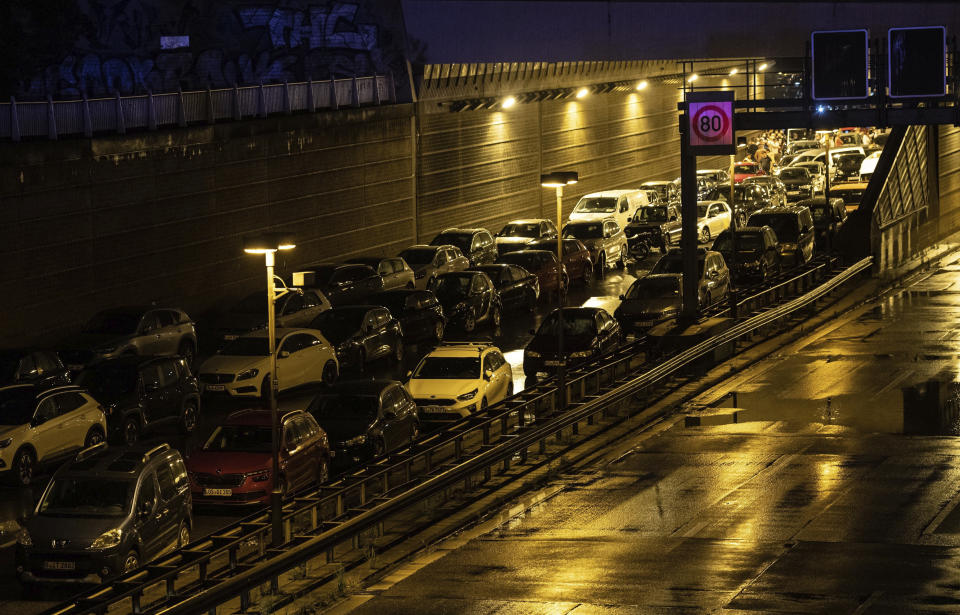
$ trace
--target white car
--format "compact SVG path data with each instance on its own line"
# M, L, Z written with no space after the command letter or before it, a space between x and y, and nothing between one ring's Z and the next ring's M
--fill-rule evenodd
M107 425L103 407L82 388L70 385L44 389L28 384L0 387L0 478L7 479L19 486L29 486L37 467L60 461L82 449L104 442L107 431Z
M874 171L881 155L882 151L877 151L865 157L861 163L859 171L859 177L861 182L868 182Z
M697 224L698 228L698 235L700 242L705 243L710 241L720 233L730 227L732 215L729 205L723 201L700 201L697 206L698 214Z
M487 343L464 342L460 343L445 343L426 355L411 374L407 389L415 399L422 421L454 421L498 402L513 394L512 368L498 348Z
M646 190L630 189L628 190L611 190L587 194L580 199L569 216L567 221L574 222L584 222L599 221L613 217L621 228L625 228L634 214L637 208L649 205Z
M269 390L270 360L266 330L259 330L242 336L229 343L203 363L197 372L202 394L218 394L233 397L256 397L266 395ZM307 329L282 329L277 329L277 366L278 390L283 391L313 383L333 384L339 373L339 366L334 349L319 330Z

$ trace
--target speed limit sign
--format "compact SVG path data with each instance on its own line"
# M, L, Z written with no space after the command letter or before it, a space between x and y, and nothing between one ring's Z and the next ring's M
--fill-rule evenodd
M734 125L734 104L732 92L697 92L687 94L687 136L691 154L702 155L730 154L735 153Z

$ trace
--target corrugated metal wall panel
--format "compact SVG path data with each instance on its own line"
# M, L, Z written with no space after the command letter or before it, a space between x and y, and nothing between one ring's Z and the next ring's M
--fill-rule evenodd
M960 230L960 128L949 126L940 126L939 131L938 181L939 185L939 208L940 212L938 234L940 238L944 237Z

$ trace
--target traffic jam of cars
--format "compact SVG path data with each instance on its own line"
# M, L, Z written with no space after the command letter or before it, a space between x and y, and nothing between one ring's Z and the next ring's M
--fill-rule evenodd
M17 537L15 573L26 590L45 584L106 581L190 541L196 514L208 508L242 510L267 503L274 489L286 498L385 454L415 444L422 435L492 406L532 383L599 356L679 316L683 299L679 178L638 178L635 188L606 190L582 196L560 229L550 219L514 219L494 231L472 227L446 228L428 243L413 245L395 255L359 255L342 262L318 262L281 273L281 292L275 302L276 374L272 374L266 293L255 290L218 314L197 321L175 305L105 307L75 336L49 348L0 351L0 476L10 488L30 491L32 507L24 512ZM702 310L724 303L733 289L765 282L836 247L857 190L871 174L885 134L855 130L824 133L794 129L764 133L747 145L741 160L725 169L699 169L697 185L697 302ZM272 378L278 389L279 475L273 463L274 417L268 409Z

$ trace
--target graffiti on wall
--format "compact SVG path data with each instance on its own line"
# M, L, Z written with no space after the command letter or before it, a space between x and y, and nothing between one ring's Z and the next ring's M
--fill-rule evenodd
M196 89L338 77L403 71L401 26L392 3L307 0L268 4L238 1L196 0L77 0L77 8L86 19L85 26L68 53L18 83L11 93L23 98L101 96ZM159 40L177 36L189 41L189 47L163 50Z

